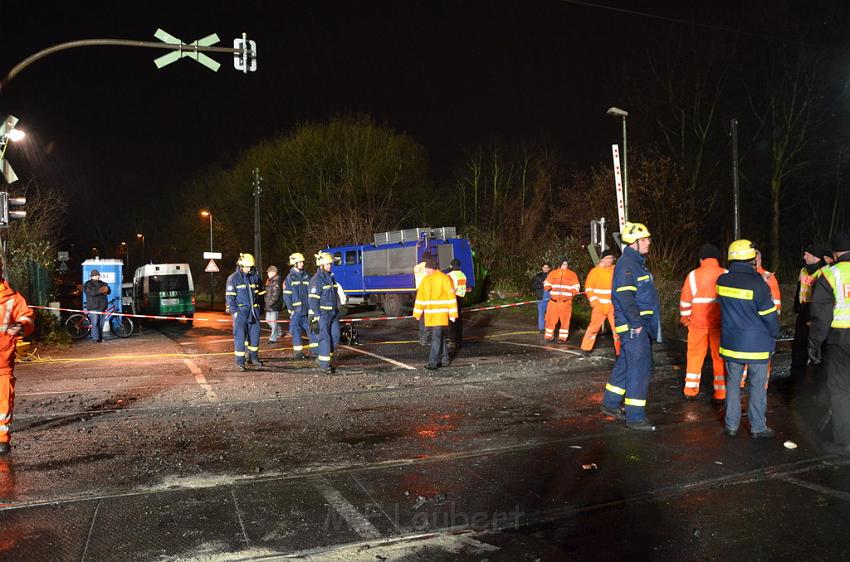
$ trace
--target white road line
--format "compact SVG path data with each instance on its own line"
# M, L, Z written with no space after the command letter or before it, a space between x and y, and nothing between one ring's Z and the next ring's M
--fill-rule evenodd
M538 345L507 341L502 340L497 343L508 344L527 347L535 348L564 353L581 356L581 353L572 350L555 347Z
M219 398L212 388L206 380L202 372L192 360L184 357L182 360L188 367L195 377L195 379L201 388L203 388L207 397L210 402L218 402Z
M401 362L370 352L363 350L350 346L342 345L339 347L359 353L374 357L397 366L410 370L416 370L416 368Z
M339 515L343 517L349 525L361 538L368 539L381 538L381 534L362 513L361 513L337 490L324 478L311 479L311 484L316 488Z
M799 479L792 476L784 475L775 476L776 479L820 493L846 501L850 501L850 493L823 486L818 484Z

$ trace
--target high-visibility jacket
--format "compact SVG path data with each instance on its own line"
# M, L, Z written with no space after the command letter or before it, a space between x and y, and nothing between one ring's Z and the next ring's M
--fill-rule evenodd
M338 310L339 302L339 297L337 287L334 276L331 272L327 272L320 268L316 272L310 281L308 287L308 303L310 316L330 313L334 313Z
M652 274L648 270L645 265L646 258L628 245L623 251L622 255L615 265L612 286L612 298L615 316L615 331L620 334L643 327L647 330L649 338L661 342L660 317L660 307L658 295Z
M689 273L686 278L681 290L680 304L680 317L689 319L689 326L699 329L712 329L719 328L721 324L720 307L717 301L716 286L718 277L728 271L722 267L715 258L702 259L700 266Z
M250 317L257 319L259 318L259 301L258 296L265 295L265 289L257 291L260 283L259 277L253 270L246 274L241 271L241 269L238 269L228 277L226 281L226 309L231 314L237 313L246 314Z
M7 374L13 369L17 337L25 337L31 334L34 328L34 313L21 294L11 288L5 279L0 278L0 374ZM17 336L9 336L5 331L14 323L21 324L22 332Z
M751 265L740 262L733 262L729 267L729 272L720 276L717 281L717 297L721 307L722 323L720 354L725 360L736 363L767 363L770 359L770 355L775 349L775 341L779 333L778 313L768 286Z
M597 266L591 269L587 276L585 283L585 293L592 308L596 309L603 314L607 314L613 307L611 296L614 270L614 266L612 265L607 267Z
M836 329L846 329L850 328L850 262L844 261L840 261L834 265L823 269L823 276L829 284L832 290L835 301L833 312L833 317L831 323L831 328Z
M800 271L799 278L798 301L801 304L806 304L811 302L812 292L814 285L823 272L822 268L817 269L813 273L809 273L806 267L803 267Z
M558 269L551 270L544 284L544 290L549 291L551 301L556 302L569 302L576 295L580 292L580 284L577 275L570 269Z
M452 270L447 273L453 283L454 290L457 297L462 298L465 296L467 287L467 278L464 273L460 270Z
M440 326L448 326L450 319L457 319L458 314L456 297L454 293L452 281L445 273L435 270L423 279L417 290L413 313L414 317L418 320L424 315L425 327Z
M310 275L305 271L292 267L285 280L283 295L285 305L290 314L296 313L307 314L308 306L308 289L310 281Z
M777 312L781 314L781 292L776 274L766 271L762 266L757 267L757 272L760 273L770 289L773 299L773 301L777 308Z

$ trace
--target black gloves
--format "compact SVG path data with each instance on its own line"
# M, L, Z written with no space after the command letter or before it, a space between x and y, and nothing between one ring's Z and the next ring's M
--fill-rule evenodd
M811 363L815 365L820 365L822 361L822 353L820 345L815 345L809 344L808 351L808 356Z
M314 335L318 335L320 332L319 322L319 318L317 316L313 316L310 320L310 330Z

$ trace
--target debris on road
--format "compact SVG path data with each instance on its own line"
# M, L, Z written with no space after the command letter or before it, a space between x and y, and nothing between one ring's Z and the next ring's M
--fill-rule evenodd
M596 463L589 463L587 464L582 464L582 468L585 470L594 470L594 471L598 469L598 467Z

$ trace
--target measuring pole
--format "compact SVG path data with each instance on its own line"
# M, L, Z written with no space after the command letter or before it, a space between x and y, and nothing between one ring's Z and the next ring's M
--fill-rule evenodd
M615 184L617 203L618 217L620 232L622 232L625 226L626 219L625 210L624 193L620 163L619 146L615 143L612 147L612 153L614 169Z
M260 175L259 168L254 168L253 173L254 203L254 254L258 273L262 271L261 240L260 215L260 201L262 177Z
M733 118L731 122L732 152L733 191L734 235L734 239L737 240L741 238L740 229L740 207L738 157L738 150L737 119Z

